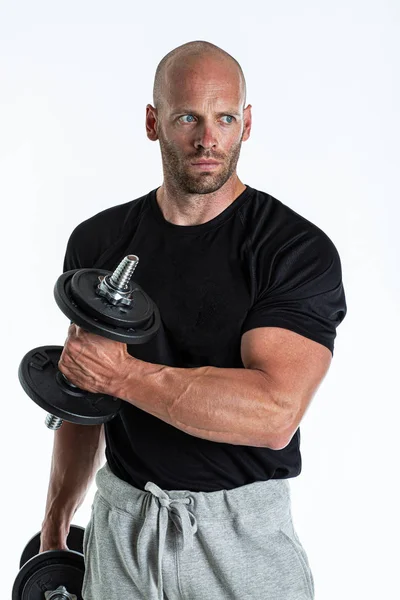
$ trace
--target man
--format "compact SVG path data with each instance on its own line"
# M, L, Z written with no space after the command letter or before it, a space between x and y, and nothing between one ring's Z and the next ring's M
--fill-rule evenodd
M84 541L86 568L83 595L86 600L156 599L303 600L314 598L313 579L307 557L292 524L288 478L299 475L301 467L299 424L331 363L336 328L347 314L338 250L323 231L273 197L240 182L236 170L242 141L250 138L252 105L246 105L246 82L239 64L226 52L207 42L190 42L171 51L158 65L154 86L154 106L147 105L146 128L148 139L160 141L164 178L162 185L141 198L103 211L78 226L69 239L64 269L95 267L112 270L126 254L138 254L140 261L134 278L158 305L163 326L151 342L127 347L71 325L59 368L73 383L89 391L106 393L125 400L120 414L104 426L87 427L66 423L56 432L46 514L43 522L41 549L65 548L69 525L101 463L105 440L107 462L96 474L97 491Z

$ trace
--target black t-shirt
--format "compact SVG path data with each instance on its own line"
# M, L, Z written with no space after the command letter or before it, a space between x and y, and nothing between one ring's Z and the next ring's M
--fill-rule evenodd
M145 344L127 346L131 355L145 361L177 367L213 366L223 368L243 368L240 352L241 337L246 330L268 326L286 328L322 344L333 353L336 328L346 315L346 306L339 255L330 238L315 225L272 196L249 186L220 214L204 224L188 226L176 225L165 220L156 200L156 189L141 198L105 210L77 226L69 239L63 270L96 267L113 271L124 256L135 253L140 259L133 278L158 306L162 321L161 327L154 339ZM257 481L298 476L301 470L300 433L299 428L286 448L279 450L215 442L190 435L124 401L120 413L105 426L107 459L113 473L141 490L149 480L168 490L214 491L233 488Z

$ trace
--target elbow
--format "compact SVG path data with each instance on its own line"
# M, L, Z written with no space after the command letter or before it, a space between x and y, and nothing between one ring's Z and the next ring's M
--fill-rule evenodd
M293 436L289 438L285 437L281 436L283 437L278 437L273 440L269 442L268 447L273 450L282 450L288 446Z
M284 419L281 418L279 425L275 429L274 434L270 436L267 447L274 450L282 450L287 447L290 443L298 427L297 422L292 412L290 415L286 415Z

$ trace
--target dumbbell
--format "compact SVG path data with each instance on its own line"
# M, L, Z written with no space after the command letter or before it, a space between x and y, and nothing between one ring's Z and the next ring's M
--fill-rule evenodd
M87 331L110 339L128 344L140 344L148 342L156 335L161 322L158 308L152 300L136 282L131 278L140 259L135 255L129 255L124 258L113 272L96 268L72 270L64 273L58 278L54 288L54 296L57 304L63 313L73 322ZM120 399L103 394L95 394L81 389L71 383L58 369L58 364L63 348L59 346L41 346L33 349L24 356L19 366L18 374L20 383L28 396L49 413L45 422L47 427L54 430L58 429L64 420L74 423L92 425L103 423L112 419L119 411L122 403Z
M39 553L40 543L40 532L33 536L26 546L21 555L19 572L15 580L12 591L12 600L82 600L81 594L84 572L83 540L84 528L72 525L67 538L67 545L70 550L52 550Z

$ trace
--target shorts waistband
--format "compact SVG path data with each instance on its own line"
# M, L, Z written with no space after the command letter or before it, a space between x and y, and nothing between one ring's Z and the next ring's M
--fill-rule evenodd
M256 482L228 490L221 490L213 492L195 492L188 490L162 490L153 482L148 482L143 491L117 477L111 470L107 462L97 473L96 478L97 487L99 492L109 504L126 512L137 515L139 508L141 514L145 515L150 495L157 489L159 499L166 496L168 499L190 504L190 510L194 512L197 518L204 521L220 521L226 519L242 518L246 515L262 516L264 527L269 525L274 529L291 518L290 486L287 479L274 479Z

